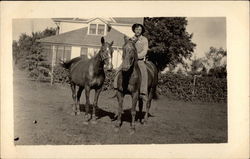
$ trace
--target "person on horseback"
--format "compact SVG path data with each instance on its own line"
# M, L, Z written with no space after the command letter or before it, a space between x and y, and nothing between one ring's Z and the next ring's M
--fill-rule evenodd
M130 39L134 41L135 41L135 46L137 51L138 57L138 65L140 69L142 78L144 80L141 80L140 93L146 97L147 97L148 89L148 83L147 70L145 62L145 58L148 50L148 40L143 34L145 31L145 29L143 25L137 23L132 26L132 31L136 34ZM120 66L117 71L114 81L114 89L117 89L117 80L118 76L117 76L119 71L121 70L121 66Z

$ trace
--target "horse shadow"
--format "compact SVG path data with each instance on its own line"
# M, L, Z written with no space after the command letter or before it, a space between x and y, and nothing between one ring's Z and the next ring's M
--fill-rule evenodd
M96 111L96 115L97 119L100 119L104 117L109 117L112 121L116 121L117 119L117 115L115 113L107 111L99 107L97 107ZM122 122L127 122L131 123L132 121L131 109L125 109L124 111L123 109L122 118ZM139 111L136 111L135 121L140 121L138 122L142 123L142 119L143 120L146 113L145 111L144 113L144 111L140 113ZM84 104L80 104L80 112L85 112L85 106ZM89 113L92 113L93 109L93 105L91 104L89 108ZM154 117L154 116L149 113L149 117Z
M122 122L127 122L131 123L132 121L131 109L132 108L123 110L122 117ZM142 120L143 122L146 112L144 112L144 111L140 113L141 112L137 111L136 110L135 121L142 123L143 123ZM149 113L149 117L154 117L154 116ZM117 116L114 116L116 117L112 120L117 120Z
M115 113L104 110L102 108L98 107L96 109L96 115L97 119L100 119L107 116L111 119L113 120L115 117ZM86 112L85 109L85 104L80 104L80 112ZM93 109L93 106L92 103L89 107L89 113L93 114L92 113Z

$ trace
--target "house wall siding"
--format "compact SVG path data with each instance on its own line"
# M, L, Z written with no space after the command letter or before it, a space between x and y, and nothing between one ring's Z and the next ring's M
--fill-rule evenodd
M60 27L60 29L59 34L71 31L85 27L89 26L87 25L89 24L79 23L75 23L65 22L61 22Z
M122 50L120 49L114 49L113 56L112 60L113 68L116 69L119 67L122 62Z
M107 29L107 25L101 20L97 18L98 19L93 19L93 21L89 21L89 23L84 23L66 22L61 22L60 25L60 29L59 34L71 31L82 28L87 27L89 27L89 24L105 24L105 32ZM132 24L121 25L111 24L113 28L126 35L131 38L134 34L132 30L131 29ZM119 67L122 62L122 50L118 48L114 48L114 51L112 60L113 66L115 69ZM81 56L81 47L84 47L82 46L72 46L70 53L70 59ZM87 54L86 55L88 59L92 58L99 49L99 48L89 46L85 46L87 50ZM51 52L53 52L53 48L55 49L54 52L57 52L56 47L52 47L51 45ZM51 56L50 55L49 60L53 61L53 57ZM110 20L109 17L108 19L104 19L106 20ZM70 45L72 44L67 44Z
M112 28L113 28L128 36L131 37L134 35L133 30L132 32L131 26L114 26L116 25L112 26Z
M58 45L48 45L50 46L45 46L47 47L46 51L48 55L48 61L53 65L57 64L58 60L59 60L58 51ZM112 60L113 68L116 69L121 65L122 61L122 49L114 48L113 56ZM81 46L71 46L71 52L68 49L67 53L70 53L70 54L67 59L64 59L65 60L73 59L73 58L81 56ZM87 53L87 58L89 59L93 58L96 53L98 53L99 49L96 47L87 47L88 52ZM63 59L59 59L62 60L64 60Z
M76 46L72 46L71 53L71 59L76 58L74 57L79 57L80 56L81 48L82 47Z

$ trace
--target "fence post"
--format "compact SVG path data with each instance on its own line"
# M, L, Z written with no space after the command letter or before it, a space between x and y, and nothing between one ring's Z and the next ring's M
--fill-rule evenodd
M193 89L192 94L194 97L195 91L194 93L196 82L197 77L201 77L203 75L194 75L193 84Z
M196 80L197 75L194 75L193 84L192 96L194 96L194 93Z

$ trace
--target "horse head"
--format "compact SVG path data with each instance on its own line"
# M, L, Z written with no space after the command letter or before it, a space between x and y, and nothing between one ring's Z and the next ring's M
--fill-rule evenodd
M105 64L108 71L112 70L113 66L112 61L113 51L114 51L112 47L113 43L113 40L111 43L105 42L104 38L102 36L101 41L101 43L102 45L100 49L100 55L101 59L104 63Z
M138 55L137 54L135 45L136 41L128 38L129 37L125 36L124 37L125 44L123 45L122 62L122 71L128 71L134 64L138 59Z

